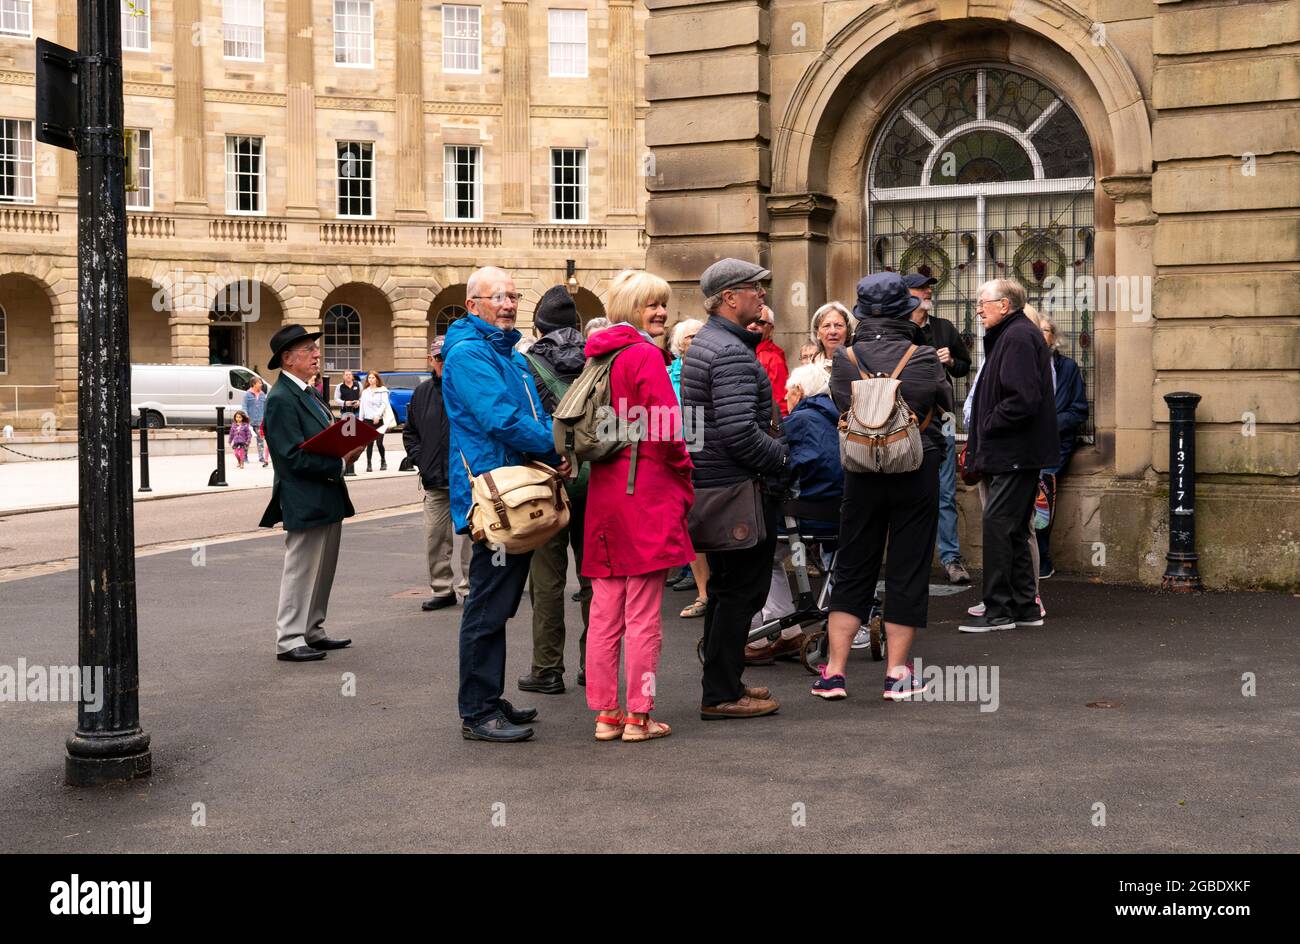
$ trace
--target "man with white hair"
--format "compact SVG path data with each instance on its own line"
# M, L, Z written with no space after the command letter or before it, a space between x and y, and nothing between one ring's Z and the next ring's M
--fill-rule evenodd
M568 475L568 465L554 451L550 418L540 403L526 359L514 349L521 335L513 326L520 297L508 272L489 266L472 273L467 283L467 315L452 323L445 338L443 396L450 429L451 511L456 533L468 534L472 476L539 458ZM464 739L512 743L529 739L534 730L523 726L537 717L535 709L515 709L504 697L507 620L515 615L529 571L532 553L512 554L477 543L473 546L469 574L469 594L464 603L460 632L460 681L458 701Z
M1025 289L1012 280L997 279L981 284L977 298L984 331L985 359L976 386L968 432L967 457L969 470L982 475L988 488L983 520L983 589L984 615L965 619L958 627L962 632L983 632L1044 624L1035 596L1036 574L1026 538L1041 469L1055 465L1059 445L1050 352L1038 327L1025 314Z

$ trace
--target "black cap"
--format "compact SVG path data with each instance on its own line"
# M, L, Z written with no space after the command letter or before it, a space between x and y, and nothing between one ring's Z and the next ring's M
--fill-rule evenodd
M565 327L576 328L578 324L578 314L575 303L566 286L559 285L551 288L541 298L533 314L533 324L543 335Z
M921 273L914 273L904 277L903 281L908 289L916 289L937 284L938 279Z
M268 369L279 369L281 365L281 356L284 351L295 343L304 340L312 340L321 337L322 332L309 332L303 326L296 324L288 324L279 329L272 337L269 344L272 354L268 364Z

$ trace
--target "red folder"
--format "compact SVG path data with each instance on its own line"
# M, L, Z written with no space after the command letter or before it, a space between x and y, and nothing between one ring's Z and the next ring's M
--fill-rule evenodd
M299 448L306 452L342 458L348 453L359 447L363 447L380 437L379 430L351 415L337 421L320 433L300 444Z

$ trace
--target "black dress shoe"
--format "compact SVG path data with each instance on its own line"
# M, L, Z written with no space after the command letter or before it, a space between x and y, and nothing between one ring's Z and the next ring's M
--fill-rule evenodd
M351 639L333 639L326 636L307 644L313 649L321 652L345 648L351 645Z
M423 611L432 611L455 605L457 601L455 594L449 594L444 596L434 596L422 603L421 607Z
M510 723L517 725L524 725L536 720L539 712L533 708L517 709L509 702L503 698L498 701L499 708Z
M281 661L302 662L317 661L326 657L325 651L318 651L308 646L300 646L286 652L277 653L276 659Z
M531 728L514 725L501 714L497 714L486 720L474 725L462 725L462 735L464 739L498 742L515 742L524 741L532 737L534 732Z
M565 687L562 675L558 673L545 673L539 676L531 674L518 679L518 686L521 691L545 694L561 694L565 692Z

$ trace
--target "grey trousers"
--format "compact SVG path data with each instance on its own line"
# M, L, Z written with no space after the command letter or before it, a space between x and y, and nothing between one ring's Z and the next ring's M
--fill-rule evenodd
M324 625L339 552L342 522L308 529L287 531L285 539L286 552L277 615L277 653L287 652L325 637Z
M472 542L467 535L455 535L453 530L448 488L423 490L423 511L426 542L426 554L430 588L434 596L446 596L454 592L462 598L468 595L469 589L468 579ZM460 580L454 581L452 566L453 549L456 542L460 543Z

